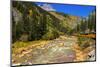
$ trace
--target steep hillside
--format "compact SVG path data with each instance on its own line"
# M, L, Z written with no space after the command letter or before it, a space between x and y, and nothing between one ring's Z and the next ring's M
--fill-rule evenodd
M82 18L75 16L74 16L67 14L56 12L53 11L49 13L55 16L55 17L62 21L69 26L69 28L73 29L74 28L75 28L77 24L80 20Z
M18 40L25 41L32 40L47 39L54 39L58 37L59 37L60 34L69 34L69 31L70 33L72 29L73 31L73 29L77 24L77 20L79 19L78 17L65 14L57 12L50 12L45 10L38 6L34 3L28 2L23 2L13 1L12 6L12 21L13 19L12 28L12 33L13 31L12 35L13 41L14 42Z

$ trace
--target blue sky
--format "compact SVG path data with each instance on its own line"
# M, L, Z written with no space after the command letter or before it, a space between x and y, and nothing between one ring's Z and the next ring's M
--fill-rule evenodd
M50 6L58 12L61 12L67 14L78 16L83 17L87 17L91 12L95 10L95 6L89 6L83 5L79 5L65 4L60 4L52 3L48 3ZM42 5L47 3L40 2L42 3L39 2L35 4Z

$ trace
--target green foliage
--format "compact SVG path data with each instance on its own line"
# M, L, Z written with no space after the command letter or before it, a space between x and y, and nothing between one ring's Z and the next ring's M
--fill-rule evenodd
M59 36L59 32L58 34L57 30L53 29L49 29L51 30L48 32L44 35L43 35L42 39L51 40L57 38Z
M55 17L51 15L47 12L43 10L39 7L32 3L31 5L31 3L21 2L13 1L13 8L17 8L17 12L18 10L22 15L22 20L18 21L19 22L15 21L15 19L14 15L12 19L13 21L12 25L13 29L12 27L13 35L13 42L20 40L22 41L37 40L42 39L40 38L47 39L55 39L53 38L58 37L58 32L54 29L53 31L53 28L55 28L54 24L52 23L57 22L58 24L58 21ZM15 24L16 23L18 24Z
M78 37L78 44L82 49L82 50L90 46L91 45L91 41L93 41L93 39L84 37Z
M83 18L81 19L80 24L77 24L77 32L85 34L84 33L91 33L91 32L96 32L96 14L95 14L95 11L91 13L90 13L90 15L88 16L88 18ZM88 31L87 31L88 30ZM86 31L87 31L87 32Z

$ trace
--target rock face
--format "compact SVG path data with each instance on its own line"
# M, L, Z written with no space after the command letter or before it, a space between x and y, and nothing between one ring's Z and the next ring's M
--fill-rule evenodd
M15 8L13 8L12 11L13 14L12 14L14 18L14 20L16 23L16 24L20 21L22 21L22 16L20 12Z
M95 54L96 56L95 50L93 50L89 52L88 55L88 60L90 61L94 61L96 58Z

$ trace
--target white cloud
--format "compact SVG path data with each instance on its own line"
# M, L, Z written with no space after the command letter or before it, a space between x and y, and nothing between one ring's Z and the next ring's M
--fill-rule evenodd
M49 4L42 4L44 5L39 5L41 8L47 11L57 11Z

